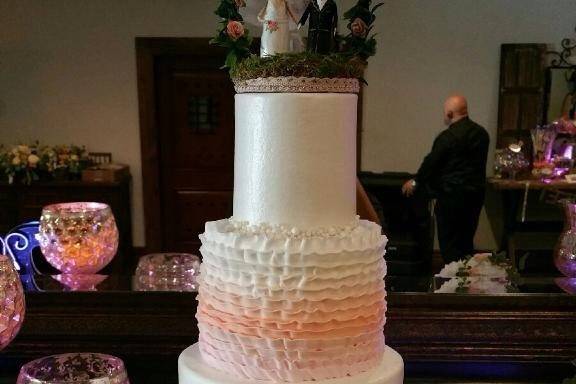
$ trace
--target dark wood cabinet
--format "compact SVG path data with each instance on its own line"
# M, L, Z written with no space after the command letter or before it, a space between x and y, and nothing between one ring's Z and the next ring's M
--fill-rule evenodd
M46 205L55 203L79 201L92 201L106 203L112 208L120 234L120 243L118 255L104 271L106 273L128 273L136 262L130 259L132 253L132 233L130 191L131 186L130 177L121 181L110 183L87 183L79 181L63 181L41 182L30 185L10 185L4 182L0 183L0 233L5 233L17 225L25 222L39 219L42 209Z

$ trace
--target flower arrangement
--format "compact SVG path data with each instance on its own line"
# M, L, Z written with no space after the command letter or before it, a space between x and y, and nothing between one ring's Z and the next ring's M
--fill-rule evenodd
M43 179L75 179L80 177L81 171L90 164L85 147L73 145L41 146L38 141L29 145L21 144L8 148L4 146L0 146L0 175L4 175L9 184L17 183L30 184L35 181Z
M221 26L217 36L211 40L211 44L215 44L228 49L228 53L226 57L224 66L230 68L235 67L238 61L250 56L250 46L253 39L249 36L249 32L244 26L244 22L243 18L239 12L239 9L246 6L245 0L221 0L221 1L215 13L221 20L220 22Z
M289 53L276 55L271 58L257 58L250 51L252 39L239 10L247 5L245 0L221 0L215 13L220 19L220 26L217 36L211 40L211 44L219 45L227 49L228 53L225 60L224 67L230 69L233 78L235 68L247 59L251 60L250 66L261 72L267 70L254 65L259 62L263 68L274 64L274 58L287 55L308 57L323 55L304 52L300 53ZM338 36L340 49L330 55L337 55L350 62L360 62L365 65L368 58L376 54L376 42L374 34L370 35L376 17L375 12L383 3L372 6L372 0L358 0L357 4L344 13L344 19L348 21L347 27L350 31L345 37ZM275 31L278 26L270 23L265 26L269 31ZM294 76L288 66L281 75L286 76ZM250 69L244 68L243 73Z
M486 253L482 254L478 254L468 258L447 264L435 277L445 282L437 290L436 288L435 293L490 293L492 294L517 292L516 282L518 277L516 270L510 265L504 254L497 254Z
M371 8L371 0L359 0L358 3L344 14L344 19L349 20L348 27L350 33L344 37L344 48L343 53L348 56L357 57L365 61L376 53L376 42L374 33L369 36L373 28L373 24L376 19L375 11L385 3L378 3Z

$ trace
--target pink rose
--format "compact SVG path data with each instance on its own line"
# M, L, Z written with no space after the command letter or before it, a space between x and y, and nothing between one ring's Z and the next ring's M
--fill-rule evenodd
M227 27L227 34L231 39L235 41L242 37L244 35L245 31L244 32L244 27L241 22L237 21L232 21L232 20L228 22Z
M353 35L355 36L365 38L368 32L368 28L366 24L362 19L358 18L355 18L351 24L351 30Z
M271 32L274 32L278 30L278 22L270 20L266 21L266 29Z
M238 8L246 7L246 3L245 0L235 0L235 3Z

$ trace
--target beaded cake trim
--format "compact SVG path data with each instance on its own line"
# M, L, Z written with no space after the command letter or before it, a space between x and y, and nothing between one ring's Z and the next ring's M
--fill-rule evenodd
M318 78L296 77L270 77L266 78L260 78L234 81L236 93L358 93L360 89L360 85L358 79L352 78Z

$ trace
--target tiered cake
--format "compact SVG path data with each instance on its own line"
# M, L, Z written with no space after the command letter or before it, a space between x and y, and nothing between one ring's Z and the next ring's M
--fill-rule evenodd
M399 384L403 379L403 364L396 352L386 347L383 332L386 306L384 280L386 265L383 258L386 240L377 224L357 219L355 194L356 152L357 80L329 79L311 81L267 79L236 86L244 92L236 96L236 124L234 210L232 218L207 223L201 239L203 256L197 317L200 334L199 343L186 350L179 359L180 384L326 381L332 383ZM321 89L324 93L297 93ZM288 92L269 93L273 90L284 90Z

